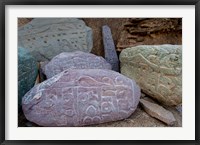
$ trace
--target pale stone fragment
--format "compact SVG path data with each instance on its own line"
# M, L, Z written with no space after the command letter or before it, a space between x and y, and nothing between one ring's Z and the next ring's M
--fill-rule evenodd
M57 75L41 83L36 86L25 95L22 102L23 111L25 115L28 120L37 124L41 126L81 126L101 123L119 120L124 119L130 116L136 109L139 102L140 96L140 89L134 81L116 72L111 70L99 69L71 69L62 72Z
M150 102L143 99L140 99L140 102L146 112L153 117L154 117L162 121L163 122L164 122L170 126L174 125L174 124L176 121L176 119L175 119L173 114L169 111L165 109L161 106L157 104L153 103Z
M93 46L92 29L86 26L84 22L82 20L74 18L34 18L32 21L18 29L18 46L21 46L27 49L29 49L34 56L37 60L38 61L42 61L49 60L62 52L70 52L74 51L79 50L86 52L90 52Z
M77 52L64 52L56 56L48 63L44 66L42 68L43 73L46 75L47 79L52 77L57 74L67 69L110 69L112 68L110 64L102 57L101 56L97 56L91 53L87 53L79 51L75 51Z
M120 59L121 73L135 80L139 85L143 91L145 93L154 98L160 102L166 105L171 106L180 104L182 101L182 45L141 45L135 47L127 48L122 51L120 55Z

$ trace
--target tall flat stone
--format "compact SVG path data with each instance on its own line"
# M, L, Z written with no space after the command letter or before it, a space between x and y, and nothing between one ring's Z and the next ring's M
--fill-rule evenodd
M57 74L65 70L70 69L110 69L112 68L110 64L106 62L106 61L103 57L94 55L94 54L82 52L81 51L77 51L75 52L64 52L56 56L48 63L44 66L42 67L43 71L47 78L47 79L52 77Z
M90 52L93 46L92 29L86 26L84 22L84 21L78 19L72 18L34 18L32 21L18 29L18 46L20 46L29 49L34 56L37 60L38 61L44 61L49 60L62 52L70 52L74 51L79 50L86 52Z
M112 70L119 72L119 61L116 51L114 43L111 32L110 28L106 25L105 24L102 28L103 41L104 47L105 57L106 61L110 63L112 66Z
M111 70L99 69L68 69L70 70L64 71L53 77L41 83L36 86L23 97L22 105L23 111L25 115L28 120L37 124L41 126L81 126L93 124L96 124L113 121L124 119L130 116L136 109L139 102L140 94L140 89L134 81L116 72Z
M143 91L145 93L154 98L160 102L168 106L179 105L182 101L182 45L141 45L135 47L127 48L122 51L120 55L121 69L121 73L135 80L139 85Z
M21 106L21 102L22 98L25 94L26 93L34 86L36 78L38 73L38 69L36 60L34 58L29 52L29 51L23 48L18 48L18 106L19 108Z
M157 104L153 103L150 102L143 99L140 99L140 102L146 112L153 117L154 117L171 126L174 125L175 121L176 123L176 119L175 119L173 114L169 111L165 109L161 106Z

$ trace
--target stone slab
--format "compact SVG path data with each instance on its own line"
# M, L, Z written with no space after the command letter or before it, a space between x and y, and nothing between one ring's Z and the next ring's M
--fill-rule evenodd
M112 34L110 29L107 25L103 25L105 26L102 26L102 31L103 39L104 49L105 57L106 61L110 63L112 66L112 70L119 72L119 61L115 46L112 36Z
M149 102L149 101L142 99L140 99L140 102L146 112L153 117L154 117L162 121L170 126L174 125L176 121L176 119L175 119L173 114L172 113L161 106L157 104Z
M140 89L134 81L116 72L111 70L99 69L69 69L71 70L64 71L53 77L39 84L33 88L27 93L23 99L22 107L24 114L28 120L37 124L41 126L82 126L101 123L114 121L124 119L130 116L136 109L139 102L140 95Z
M34 18L32 21L18 29L18 46L26 48L36 57L37 61L44 61L52 59L55 56L61 53L62 52L70 52L74 51L79 50L86 52L90 52L93 46L92 29L86 26L84 22L82 20L74 18Z
M120 59L121 73L135 80L139 85L143 91L145 93L162 103L168 106L174 106L182 103L182 46L180 45L141 45L135 47L127 48L122 51L120 55Z

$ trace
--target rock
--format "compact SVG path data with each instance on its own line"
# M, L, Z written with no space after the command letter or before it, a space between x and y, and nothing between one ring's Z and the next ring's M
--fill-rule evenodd
M73 52L69 53L70 52L64 52L56 56L47 64L43 67L42 66L43 71L47 78L47 79L52 77L57 74L67 69L110 69L112 68L110 64L106 62L106 60L102 57L94 55L94 54L82 52L80 51L75 51L77 52Z
M140 99L140 102L142 106L147 113L153 117L154 117L164 122L170 126L174 125L176 121L176 119L175 119L173 114L169 111L165 109L161 106L157 104L152 103L143 99Z
M152 45L171 44L176 44L181 45L182 43L182 19L180 18L141 18L143 19L137 18L131 18L127 20L127 21L124 25L124 30L121 32L120 37L117 44L117 51L121 51L126 48L141 45Z
M34 86L35 82L38 72L37 62L36 61L29 52L29 51L23 48L18 48L18 107L22 106L21 105L21 100L24 95Z
M128 48L123 50L120 55L121 69L121 73L130 78L134 79L140 86L144 93L152 97L158 101L168 106L179 105L182 101L182 50L181 45L142 45L137 47Z
M180 104L176 106L176 110L182 115L182 104Z
M78 19L72 18L36 18L32 20L32 21L18 29L18 46L21 46L26 48L30 50L32 54L36 57L37 61L44 61L52 59L55 56L61 53L62 52L70 52L74 51L79 50L86 52L90 52L93 46L92 33L92 29L86 26L84 22L84 21Z
M107 62L109 62L112 66L112 70L119 72L119 61L116 51L114 43L111 32L110 28L106 25L105 24L102 28L103 41L104 47L105 58Z
M101 123L119 120L124 119L128 117L134 112L137 107L139 101L140 95L140 89L134 81L116 72L111 70L99 69L68 69L70 70L64 71L53 77L39 84L30 90L23 98L23 102L22 106L24 114L28 120L41 126L81 126Z

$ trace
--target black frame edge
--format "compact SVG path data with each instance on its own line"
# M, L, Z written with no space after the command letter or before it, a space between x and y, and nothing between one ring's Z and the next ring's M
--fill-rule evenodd
M199 60L198 56L200 56L199 52L200 44L200 0L174 0L174 2L170 0L166 1L153 0L153 2L146 0L141 0L141 2L132 2L129 0L124 0L121 2L117 0L115 5L122 5L127 4L138 5L191 5L195 5L195 61L195 115L195 127L196 125L195 134L195 141L52 141L48 140L40 141L39 140L35 141L17 141L14 140L10 141L6 141L5 138L5 82L5 27L5 6L8 5L22 5L20 4L27 5L56 5L59 3L71 5L84 5L96 5L101 4L112 5L116 2L105 0L94 2L94 0L88 0L82 1L78 0L79 2L71 0L65 1L59 0L55 2L50 0L40 0L42 1L37 0L33 1L21 0L7 0L9 1L4 1L0 3L1 16L0 19L0 45L1 43L0 57L1 59L0 68L2 68L0 72L0 77L1 83L0 92L2 96L0 98L0 116L1 120L0 137L1 145L10 144L8 145L15 144L39 144L37 145L44 144L51 144L49 145L58 144L94 144L94 143L98 145L103 144L107 145L108 144L135 144L139 145L150 144L154 145L158 144L162 144L167 145L167 144L174 145L174 144L179 145L189 145L193 144L197 145L200 144L200 133L199 135L200 128L199 124L200 120L200 114L196 111L200 109L200 99L198 98L199 94L198 90L199 82ZM138 1L140 0L135 0Z
M0 39L1 37L0 42L1 46L0 53L0 57L1 61L0 66L1 69L0 74L1 85L0 90L1 95L0 100L1 105L0 106L0 113L1 123L1 127L0 131L1 137L0 136L1 144L4 140L5 142L5 5L3 1L0 5L0 9L2 10L0 20L1 24L0 22Z
M195 139L198 144L200 144L200 124L199 126L200 120L200 113L199 115L200 107L199 90L199 66L200 58L199 60L200 52L199 50L200 46L200 1L196 3L195 8L195 129L196 127L195 134Z

